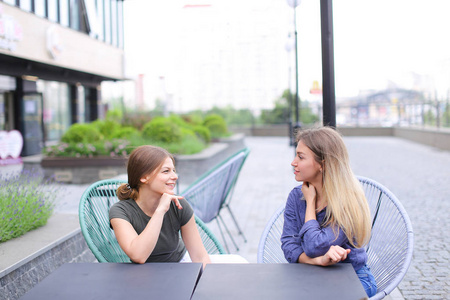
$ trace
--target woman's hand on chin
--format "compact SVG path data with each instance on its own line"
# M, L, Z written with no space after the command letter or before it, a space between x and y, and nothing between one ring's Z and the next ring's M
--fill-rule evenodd
M158 212L158 210L165 213L166 212L167 212L170 206L170 203L173 201L177 207L178 209L182 209L182 207L179 201L179 199L185 198L182 196L178 196L173 194L165 193L161 195L160 201L157 210Z

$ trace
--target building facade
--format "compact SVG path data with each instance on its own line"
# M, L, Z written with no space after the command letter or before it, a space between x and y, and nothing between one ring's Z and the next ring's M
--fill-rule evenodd
M24 143L21 156L39 154L44 146L58 140L71 124L81 122L90 122L104 115L101 92L101 83L105 81L124 80L123 22L123 1L119 0L0 0L0 131L18 130L22 134Z

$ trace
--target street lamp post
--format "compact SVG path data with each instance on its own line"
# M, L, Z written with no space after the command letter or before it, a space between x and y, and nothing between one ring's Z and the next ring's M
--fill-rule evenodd
M291 34L289 33L285 46L288 56L287 55L288 61L288 88L289 92L288 97L288 110L289 114L288 119L289 133L288 131L289 137L289 145L292 146L295 144L294 138L293 127L292 113L293 109L293 101L291 85L292 78L291 67L291 56L290 51L294 48L293 41L291 37Z
M336 127L336 115L335 92L334 56L333 37L333 23L332 0L320 0L321 18L321 27L322 49L322 66L323 88L323 124L333 127Z
M295 81L296 87L294 104L295 114L295 124L294 124L291 132L295 133L301 126L300 121L300 104L299 97L298 74L298 48L297 37L296 14L296 7L300 5L301 0L287 0L288 5L293 8L294 14L294 34L295 62L295 74L296 72Z

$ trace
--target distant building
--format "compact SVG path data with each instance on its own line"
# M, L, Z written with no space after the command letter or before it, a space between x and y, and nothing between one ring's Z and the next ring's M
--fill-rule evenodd
M22 133L24 140L22 156L26 156L40 153L44 145L58 140L71 124L79 122L89 122L103 116L104 109L102 104L101 85L103 81L124 80L123 21L123 1L119 0L0 0L0 130L18 130Z
M422 125L425 111L429 109L430 104L425 102L423 93L418 91L398 88L394 88L380 91L369 91L362 93L356 97L345 99L341 99L337 105L337 123L341 126L382 126L389 127L395 125Z
M155 63L153 67L138 71L134 76L141 72L145 73L144 87L146 103L152 109L158 101L162 101L169 112L186 112L196 109L208 110L215 106L220 107L232 106L237 109L248 108L256 113L263 109L270 109L274 107L274 103L290 85L295 86L294 69L294 51L288 53L285 46L288 39L288 33L293 30L293 11L284 1L259 1L256 6L254 1L202 1L185 1L183 6L172 4L173 10L170 16L176 15L176 30L161 23L161 29L155 26L145 39L150 39L157 35L153 32L161 30L171 38L156 40L149 51L149 56L159 53L158 47L162 46L168 49L166 53L162 53L159 59L164 62ZM127 1L124 6L131 5L131 1ZM289 73L289 64L293 72Z
M179 42L182 55L177 56L177 62L179 79L174 88L175 99L173 105L174 110L183 111L200 107L208 109L214 106L223 107L227 105L231 105L236 108L248 108L258 113L261 109L273 108L275 100L280 97L285 89L289 86L288 69L289 60L285 48L292 13L286 3L266 2L250 7L244 3L235 7L235 11L231 14L224 14L219 4L205 5L186 5L181 12L183 31L180 31Z

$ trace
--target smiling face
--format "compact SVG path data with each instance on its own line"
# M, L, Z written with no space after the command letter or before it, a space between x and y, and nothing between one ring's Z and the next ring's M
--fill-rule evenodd
M315 184L319 183L322 184L322 166L316 161L314 153L300 140L298 143L296 150L296 156L291 164L294 168L295 179L298 181L311 182L309 183Z
M173 160L169 157L167 157L159 169L157 169L155 174L149 175L141 179L141 182L150 184L149 185L150 190L156 193L161 195L164 193L175 194L174 190L178 176L175 170Z

